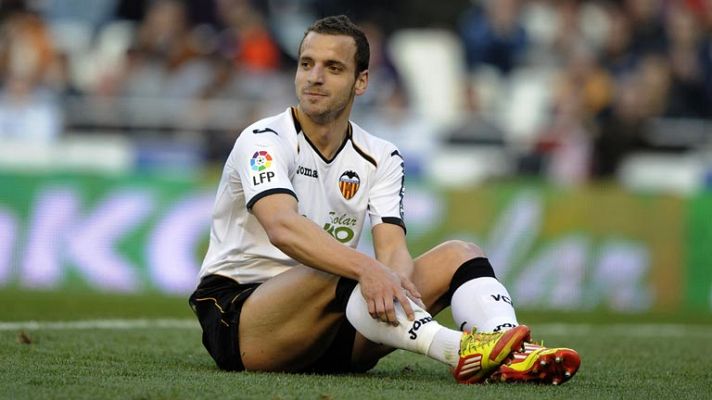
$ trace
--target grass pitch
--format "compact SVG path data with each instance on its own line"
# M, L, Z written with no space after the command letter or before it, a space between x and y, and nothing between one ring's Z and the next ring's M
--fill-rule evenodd
M423 357L399 351L382 360L375 369L364 375L331 376L249 373L227 373L218 370L200 344L200 332L183 298L169 298L157 296L122 296L87 293L42 293L2 290L0 296L0 395L4 399L409 399L574 399L585 398L608 399L712 399L712 316L669 315L665 316L635 316L590 314L578 315L521 313L520 320L529 323L536 338L545 339L545 344L573 347L582 355L582 365L578 374L569 382L559 387L516 384L456 385L445 367Z

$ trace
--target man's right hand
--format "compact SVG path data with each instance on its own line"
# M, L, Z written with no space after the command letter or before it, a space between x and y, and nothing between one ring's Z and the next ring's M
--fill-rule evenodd
M408 297L416 298L420 298L417 288L408 278L400 275L376 261L371 266L364 269L359 278L362 293L368 305L369 314L375 319L397 326L398 322L396 317L395 306L395 302L400 303L409 320L414 320L414 313Z

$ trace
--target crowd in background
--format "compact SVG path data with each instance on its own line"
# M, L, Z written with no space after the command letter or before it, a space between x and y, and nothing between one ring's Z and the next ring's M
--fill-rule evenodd
M712 132L712 0L658 0L586 1L564 0L395 1L355 0L2 0L0 4L0 138L52 141L64 135L114 132L139 140L188 141L205 159L220 162L230 150L237 133L254 120L294 104L293 77L297 48L306 26L321 15L347 14L366 31L372 46L370 91L358 101L354 119L377 134L416 151L429 151L431 141L461 146L498 145L512 153L517 173L545 174L567 183L612 176L626 155L636 150L685 151L710 144ZM457 119L446 124L434 123L416 111L413 94L392 52L392 38L407 29L447 31L459 41L463 74ZM513 139L507 120L515 120L538 109L541 116L518 128L525 133ZM539 93L524 97L529 103L517 109L514 86ZM685 135L696 128L702 135Z

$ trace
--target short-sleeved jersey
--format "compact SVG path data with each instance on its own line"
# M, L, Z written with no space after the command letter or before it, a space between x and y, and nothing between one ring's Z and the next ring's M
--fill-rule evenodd
M350 121L345 140L331 160L325 159L302 131L292 108L278 115L260 120L241 132L223 170L214 207L209 247L199 275L217 274L230 277L241 283L262 282L299 264L270 243L266 232L251 211L252 206L261 198L276 193L284 193L294 196L298 201L299 212L322 228L337 240L345 245L355 248L361 235L367 214L372 226L382 223L398 224L405 229L402 206L404 173L402 158L394 144L371 135Z

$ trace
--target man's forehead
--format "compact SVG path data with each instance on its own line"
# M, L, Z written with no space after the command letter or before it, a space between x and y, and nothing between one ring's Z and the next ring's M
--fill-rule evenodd
M311 31L307 34L302 43L301 47L300 56L313 56L319 53L331 57L335 57L341 58L345 61L353 60L356 52L356 45L355 40L350 36L346 35L324 34Z

